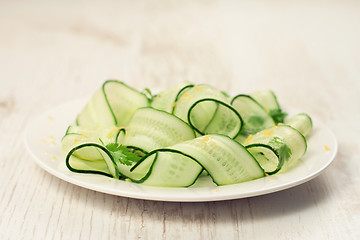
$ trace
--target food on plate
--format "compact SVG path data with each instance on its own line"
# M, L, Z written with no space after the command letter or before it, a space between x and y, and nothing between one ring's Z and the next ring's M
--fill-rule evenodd
M98 174L146 185L168 187L187 187L193 185L201 177L208 176L218 185L229 185L253 180L284 171L285 167L293 164L305 154L307 146L306 140L312 129L312 120L306 113L300 113L289 118L281 108L274 93L270 91L259 91L249 95L243 94L233 96L210 85L183 83L153 95L149 89L141 92L120 81L108 80L98 89L78 115L74 124L69 126L62 140L62 150L68 169L79 173Z

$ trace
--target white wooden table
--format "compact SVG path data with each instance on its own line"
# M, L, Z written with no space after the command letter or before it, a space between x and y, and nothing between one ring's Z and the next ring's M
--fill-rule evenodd
M359 239L360 215L360 139L360 2L356 1L186 1L46 1L4 1L0 3L0 239ZM138 200L104 194L76 186L54 177L38 167L24 148L23 133L30 118L65 101L92 94L107 79L119 79L138 89L150 86L165 88L185 80L215 85L223 89L244 93L260 89L273 89L281 102L295 107L321 120L335 133L339 144L339 152L333 164L318 177L297 187L263 196L220 202L188 203L174 203Z

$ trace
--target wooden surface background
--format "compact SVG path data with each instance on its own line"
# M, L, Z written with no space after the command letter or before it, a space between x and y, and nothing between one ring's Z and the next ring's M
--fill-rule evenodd
M360 140L360 1L262 1L218 1L214 0L180 1L165 1L159 0L139 1L20 1L0 0L0 239L273 239L359 239L360 215ZM339 144L339 152L333 164L318 177L302 185L276 193L250 198L218 202L192 203L173 203L137 200L109 195L85 189L57 179L37 166L25 149L23 141L24 130L31 117L69 100L92 94L107 79L119 79L138 89L146 87L164 88L186 80L196 83L209 83L224 90L245 93L261 89L273 89L281 103L298 108L321 120L335 133Z

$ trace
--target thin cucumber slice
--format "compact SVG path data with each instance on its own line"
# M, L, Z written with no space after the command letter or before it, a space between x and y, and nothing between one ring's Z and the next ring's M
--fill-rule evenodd
M188 117L188 113L193 104L202 99L207 98L217 99L218 100L227 103L229 103L227 98L218 90L208 85L197 85L186 89L178 96L174 110L174 114L185 121L187 121ZM210 122L211 118L216 111L217 105L210 102L205 105L204 104L202 109L199 108L197 112L199 116L197 121L202 121L205 126ZM202 120L200 116L204 116Z
M238 135L241 129L243 123L240 115L230 106L228 97L221 92L207 85L197 85L182 92L178 97L174 110L174 114L190 124L196 132L202 135L207 134L222 134L230 136L232 138Z
M276 150L269 146L270 145L260 144L252 144L245 147L250 152L267 174L274 174L278 172L282 167L284 162L284 158L280 158Z
M101 143L95 140L76 133L71 133L73 134L68 134L62 138L62 152L63 156L67 156L72 149L78 146L89 143L99 144ZM76 157L83 160L95 160L95 161L104 159L102 157L102 156L96 148L91 148L83 149L85 148L80 148L74 153L73 153L75 157Z
M300 113L300 114L295 115L288 119L286 119L285 124L290 126L296 129L306 137L309 135L312 130L312 120L309 115L308 115L304 113Z
M99 174L116 178L120 178L120 174L118 170L115 162L109 151L103 146L99 144L95 143L84 143L86 144L81 144L71 149L66 156L65 162L68 169L74 172L82 173ZM88 151L97 151L101 155L101 159L90 159L86 160L76 157L79 150Z
M257 134L249 136L245 141L246 146L253 144L263 144L268 145L277 151L280 158L284 158L284 164L288 165L295 161L299 159L305 154L307 147L306 139L300 132L293 128L287 125L278 125L278 126L258 132Z
M128 166L121 164L117 164L120 173L121 173L123 177L137 183L142 183L144 178L145 180L151 173L151 169L155 160L157 157L157 153L158 152L154 151L144 156L137 164L133 164L132 166ZM132 170L136 165L136 168L133 172Z
M209 174L217 185L224 185L233 184L256 179L264 176L264 172L263 170L253 156L243 146L227 136L221 135L206 135L201 137L181 143L171 147L171 148L193 157Z
M287 113L283 112L273 91L259 91L252 93L250 96L254 99L261 105L263 106L265 110L273 119L276 124L279 123L283 123L284 119L287 115Z
M78 126L69 126L65 135L62 139L62 153L66 158L66 163L69 169L76 172L85 173L97 173L118 178L120 175L116 166L116 162L104 145L115 142L119 142L125 134L125 129L114 127L110 129L100 129L94 130Z
M275 95L273 91L258 91L251 94L250 95L252 98L256 100L259 104L263 106L266 111L267 112L271 112L269 111L280 109L280 106Z
M175 144L184 141L194 138L195 134L192 128L185 122L179 118L167 112L148 107L146 108L141 108L136 111L133 118L128 127L124 139L124 145L137 147L147 152L149 152L155 149L167 147Z
M264 108L257 102L251 97L247 95L238 95L234 97L231 103L234 109L238 111L244 121L244 125L241 132L243 135L247 136L268 128L275 126L275 122L273 120L270 115L268 115Z
M76 126L69 126L67 131L65 135L62 139L62 153L64 157L69 153L71 149L79 145L88 143L103 144L107 144L113 142L120 142L124 135L124 129L115 127L108 129L100 129L94 130L82 127ZM84 160L98 160L102 159L102 156L97 149L90 148L85 149L81 149L77 150L74 156Z
M243 123L241 116L239 114L234 108L227 104L218 100L209 98L205 98L197 101L191 107L188 112L188 122L194 129L196 131L202 135L209 134L221 134L226 135L232 138L236 137L240 133ZM198 108L204 108L203 104L209 104L207 103L216 104L216 110L213 115L209 122L205 126L204 121L198 121L204 119L199 116Z
M157 186L170 187L186 187L192 185L196 180L203 170L202 166L197 163L192 157L185 154L179 151L172 149L162 149L155 152L149 156L155 155L156 157L153 161L151 166L147 174L143 178L138 180L132 179L135 183L141 183L145 185ZM136 167L134 172L139 172L139 169L143 168L139 173L143 172L144 167L143 166L145 163L145 169L148 169L149 163L147 158L143 163Z
M180 93L184 90L193 86L194 85L190 84L183 83L173 87L165 90L154 96L151 105L151 107L171 113L172 113L176 101L179 94Z
M100 128L116 126L127 126L136 110L141 107L148 106L149 104L149 99L143 94L121 82L113 80L109 80L104 83L101 89L98 90L79 114L77 118L77 125L90 128Z

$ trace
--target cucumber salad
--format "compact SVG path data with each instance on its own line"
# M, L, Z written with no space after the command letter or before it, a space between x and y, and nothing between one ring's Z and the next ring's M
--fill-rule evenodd
M305 154L307 147L306 138L312 130L312 120L307 114L302 113L289 117L282 111L274 93L270 91L259 91L249 95L241 94L232 96L209 85L184 83L165 90L153 95L149 89L138 91L124 83L114 80L108 80L98 89L78 115L74 124L69 126L62 140L62 151L68 169L74 172L90 174L99 174L114 178L151 186L172 187L187 187L192 185L200 178L209 175L216 185L229 185L257 179L283 171L290 167L296 167L296 161Z

